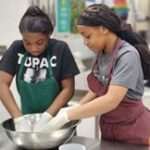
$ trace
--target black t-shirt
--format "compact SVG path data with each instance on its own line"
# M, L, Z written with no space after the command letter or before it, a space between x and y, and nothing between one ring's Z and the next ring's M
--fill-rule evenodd
M28 82L32 82L33 81L33 77L35 73L37 68L38 68L38 77L39 75L38 80L44 80L47 78L48 70L47 71L48 65L47 57L48 58L47 54L49 54L50 58L49 62L50 62L54 75L59 84L61 80L62 80L69 77L72 77L79 73L79 70L77 66L70 50L68 46L65 42L54 39L49 39L47 48L45 50L41 55L37 57L30 54L27 55L26 58L24 66L24 71L21 76L22 76L22 78ZM19 68L24 56L26 51L23 44L22 40L17 40L12 43L12 44L5 53L0 62L0 70L2 70L14 76L14 75L18 76L18 74Z

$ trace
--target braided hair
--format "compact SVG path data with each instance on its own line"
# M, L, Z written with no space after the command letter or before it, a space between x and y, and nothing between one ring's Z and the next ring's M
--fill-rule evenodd
M31 32L46 34L51 34L53 31L53 26L50 19L39 7L34 5L35 6L30 6L24 14L20 21L19 26L20 33Z
M144 79L150 79L150 53L148 45L146 41L138 34L132 31L132 26L124 22L117 16L113 10L104 4L94 4L89 6L88 6L79 17L77 23L79 25L92 26L90 27L102 26L106 28L111 32L112 32L122 39L126 41L132 45L138 50L140 57L142 65L144 75Z

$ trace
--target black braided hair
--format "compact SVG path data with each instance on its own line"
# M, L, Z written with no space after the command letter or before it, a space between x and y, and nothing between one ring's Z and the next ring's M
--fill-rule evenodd
M111 32L115 33L117 36L126 41L132 45L138 50L141 60L144 75L144 79L150 79L150 53L148 45L146 41L138 34L132 31L132 29L131 25L128 24L123 21L117 16L113 10L104 4L95 4L88 6L79 17L77 23L77 25L82 25L94 27L98 26L102 26L106 28Z
M93 4L86 8L85 9L81 15L78 19L77 24L79 25L96 26L101 26L105 27L110 30L110 31L116 33L117 35L119 31L120 33L121 27L121 21L117 15L116 17L116 15L113 10L112 10L107 6L103 4Z
M53 26L50 19L39 7L34 5L35 6L30 6L26 11L21 19L20 24L19 22L19 27L20 33L28 32L32 32L46 34L51 34L53 31Z

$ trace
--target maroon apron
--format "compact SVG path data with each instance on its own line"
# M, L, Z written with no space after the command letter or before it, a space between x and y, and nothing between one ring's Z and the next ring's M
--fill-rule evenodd
M149 145L150 131L150 111L146 108L143 105L141 100L131 100L126 97L124 97L120 104L113 110L109 112L102 115L101 114L100 121L100 128L102 133L102 137L105 138L113 140L117 140L126 142L130 143L139 144ZM105 85L98 80L94 75L93 72L94 68L96 65L95 64L92 71L87 77L89 88L99 96L103 95L108 92L107 91L109 84ZM109 76L109 81L110 83L112 70L116 55L124 42L120 39L118 39L115 45L112 56L110 62L108 66Z

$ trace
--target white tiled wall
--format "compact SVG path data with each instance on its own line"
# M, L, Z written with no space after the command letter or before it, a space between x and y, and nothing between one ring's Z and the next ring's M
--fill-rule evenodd
M10 45L13 40L14 42L14 39L18 39L20 38L20 34L18 29L18 25L20 20L28 5L28 0L0 0L0 45L6 45L6 46Z
M14 40L19 39L20 39L20 35L18 27L19 23L19 22L21 18L28 6L29 0L23 0L25 1L19 0L0 0L0 35L0 45L5 45L7 48ZM0 100L0 122L1 122L6 119L10 117L10 116L6 110ZM16 88L14 80L11 86L12 92L13 90L13 95L14 95L17 102L18 104L19 102L19 97Z

